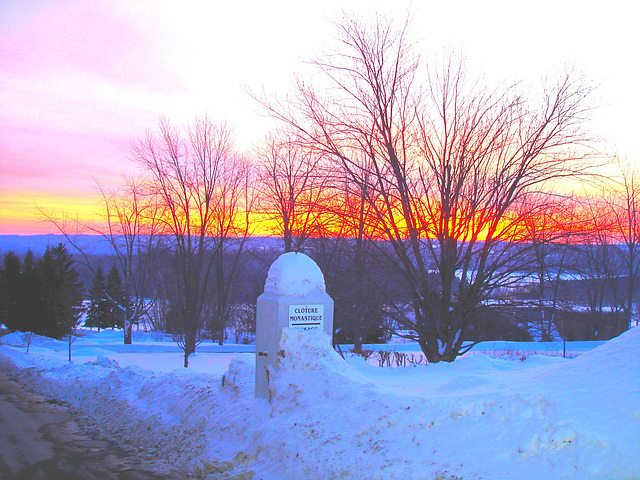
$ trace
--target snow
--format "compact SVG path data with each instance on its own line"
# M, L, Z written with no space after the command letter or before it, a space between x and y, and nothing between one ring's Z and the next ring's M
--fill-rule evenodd
M296 252L290 252L281 255L270 267L264 289L265 293L269 293L277 295L283 295L299 297L305 297L316 288L325 293L325 283L323 274L315 262L305 254Z
M123 346L121 332L86 332L72 345L73 363L66 362L68 344L40 337L33 338L28 355L20 332L0 338L0 356L20 367L20 376L39 392L68 402L91 421L108 438L155 461L159 469L172 472L177 479L193 473L198 478L313 479L462 479L631 479L640 477L640 329L634 329L573 359L542 355L529 355L525 361L505 360L485 345L480 353L465 356L454 363L379 369L356 355L343 360L330 346L329 337L319 330L284 329L280 344L281 358L270 384L270 401L254 398L254 355L239 347L204 345L191 357L189 369L181 368L180 351L165 338L140 333L137 344Z

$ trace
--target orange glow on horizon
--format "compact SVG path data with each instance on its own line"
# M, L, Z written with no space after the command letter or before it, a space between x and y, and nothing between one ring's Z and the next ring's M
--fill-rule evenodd
M72 232L83 234L96 234L107 231L103 199L98 193L94 196L58 195L39 192L28 192L11 190L0 193L0 235L28 235L57 234L61 233L54 223L48 219L47 215L51 217L62 226ZM249 231L251 236L274 236L275 229L271 220L261 213L251 213L249 217L250 225Z
M23 191L8 189L0 192L0 234L7 235L13 234L20 235L55 234L60 233L54 224L47 219L46 214L55 217L64 217L76 219L85 224L90 223L98 223L102 221L98 208L100 196L78 195L59 195L38 191Z
M33 192L3 192L0 198L0 235L23 235L60 234L59 228L45 216L49 215L71 232L85 234L96 234L106 231L107 224L104 215L103 199L99 196L63 196ZM555 237L572 232L578 234L586 232L585 223L565 218L540 230L534 235L523 225L498 228L498 236L507 241L509 236L520 241L530 240L539 235ZM277 220L262 212L251 212L249 216L249 237L279 237L278 232L282 229L277 226ZM310 238L321 236L348 236L358 234L353 228L346 225L324 225L307 233ZM479 234L477 240L486 240L487 228ZM383 240L381 231L377 231L378 235L372 235L378 240ZM371 225L367 236L372 236ZM544 222L535 222L540 228ZM464 242L464 236L457 239ZM510 220L504 219L505 225ZM578 241L583 238L577 235ZM239 232L243 230L240 224Z

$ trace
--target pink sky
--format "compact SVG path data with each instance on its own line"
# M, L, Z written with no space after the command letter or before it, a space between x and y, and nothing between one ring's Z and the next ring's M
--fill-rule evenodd
M161 113L178 124L204 113L230 122L242 147L247 148L259 141L269 125L245 89L286 92L294 73L303 70L302 60L320 51L332 32L330 23L343 10L363 13L373 10L404 12L412 2L348 0L334 0L310 3L291 0L228 2L185 0L0 0L0 234L51 233L56 229L41 220L35 205L47 210L85 215L99 207L96 182L110 189L135 168L128 160L130 143L155 126ZM580 2L541 1L524 9L504 0L484 2L458 0L442 5L412 5L414 28L436 53L450 46L464 50L472 64L498 79L537 79L570 62L600 86L599 94L602 107L594 119L594 130L609 142L607 147L637 155L640 126L636 117L640 104L637 83L637 50L640 40L630 2L609 2L598 11Z

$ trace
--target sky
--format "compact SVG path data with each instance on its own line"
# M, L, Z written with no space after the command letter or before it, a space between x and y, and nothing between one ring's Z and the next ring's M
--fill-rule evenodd
M125 175L135 174L135 165L130 161L131 142L155 128L161 115L180 125L204 113L233 127L239 147L249 150L274 126L247 91L262 91L281 95L290 90L295 76L309 71L305 61L319 56L335 34L333 23L346 14L364 16L377 12L403 20L408 14L427 56L451 50L462 52L471 68L496 82L519 80L535 82L573 67L596 87L594 99L597 106L589 128L601 141L602 149L635 159L640 157L638 72L638 47L640 40L633 1L592 2L545 0L534 2L455 0L447 2L396 0L253 1L139 0L0 0L0 234L58 233L38 211L89 218L99 210L98 184L107 189L117 188Z

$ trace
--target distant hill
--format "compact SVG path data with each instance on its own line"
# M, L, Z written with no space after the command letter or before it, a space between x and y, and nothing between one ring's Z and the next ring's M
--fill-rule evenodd
M43 254L49 245L55 246L62 242L67 245L71 253L75 253L74 249L69 245L64 235L54 234L47 234L45 235L0 235L0 253L12 250L19 255L25 254L30 248L34 254ZM111 253L110 245L102 237L95 235L78 235L77 239L80 245L87 248L88 252L99 255Z
M37 255L43 254L49 245L57 245L62 242L67 245L71 253L77 253L68 243L64 235L54 234L47 234L45 235L0 235L0 254L12 250L19 255L23 255L30 249ZM103 237L96 235L79 235L75 238L87 253L98 255L112 254L111 246ZM266 237L255 237L248 240L247 248L252 249L278 249L282 242L281 239Z

